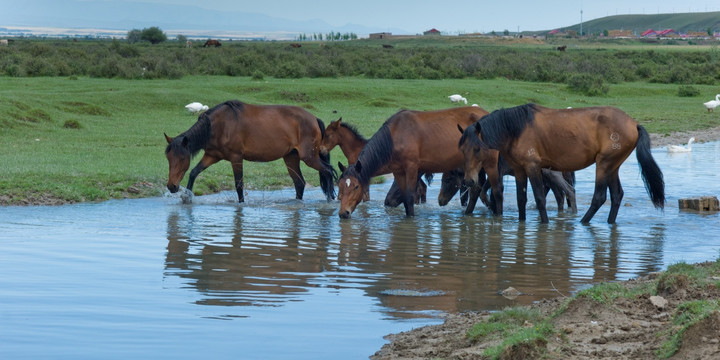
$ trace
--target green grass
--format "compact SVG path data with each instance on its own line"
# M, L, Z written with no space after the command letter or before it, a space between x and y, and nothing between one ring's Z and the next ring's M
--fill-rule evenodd
M485 80L389 80L358 78L287 79L214 76L193 76L175 80L130 80L65 77L3 78L0 82L0 141L4 150L0 154L3 171L0 177L0 204L21 203L31 195L69 201L91 201L130 196L157 196L163 193L168 171L163 133L174 136L188 129L198 119L183 108L191 100L213 105L232 99L261 104L289 104L302 106L327 123L340 117L346 122L356 125L363 135L370 137L387 118L402 108L428 110L451 107L447 95L459 93L488 110L514 106L530 102L556 108L607 105L618 106L642 123L650 132L663 133L720 126L720 119L706 112L701 103L717 91L713 86L694 85L705 97L678 97L678 85L627 83L611 85L608 96L589 97L571 93L564 84L518 82L503 79ZM245 184L248 189L275 189L292 185L281 160L268 163L245 163ZM194 191L201 194L232 188L232 175L228 162L220 162L199 175ZM315 171L303 165L302 170L308 183L318 185L318 177ZM332 164L346 160L338 148L332 152ZM132 185L146 182L154 185L141 187L140 193L127 192Z

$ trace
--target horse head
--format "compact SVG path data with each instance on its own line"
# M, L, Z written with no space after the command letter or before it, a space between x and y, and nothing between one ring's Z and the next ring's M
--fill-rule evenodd
M478 121L464 130L458 125L458 128L462 134L461 138L458 145L460 150L464 155L465 161L463 168L464 174L464 182L467 187L472 187L478 183L480 170L483 168L484 162L488 161L488 157L493 155L487 145L481 139L480 126Z
M354 164L350 165L346 168L340 162L338 164L342 174L338 182L338 195L337 197L340 201L339 217L345 219L350 218L350 216L357 206L363 199L364 195L369 189L369 183L364 184L361 180L360 174L362 173L362 163L359 161Z
M449 172L443 173L441 181L441 187L440 191L438 195L438 202L441 207L447 205L454 195L460 190L463 180L464 176L461 169L456 169Z
M339 145L340 141L338 130L341 124L342 118L340 118L337 120L332 122L326 127L325 132L320 145L320 152L323 154L328 154L335 146Z
M167 186L168 190L172 193L176 193L179 189L179 185L186 172L190 166L191 154L188 148L188 139L184 136L180 136L173 138L164 134L168 145L165 152L169 165L169 176Z

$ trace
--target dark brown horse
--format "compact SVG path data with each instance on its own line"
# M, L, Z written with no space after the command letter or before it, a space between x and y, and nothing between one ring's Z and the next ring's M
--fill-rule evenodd
M204 43L203 47L210 47L208 46L220 47L222 46L221 42L218 40L209 39Z
M656 208L663 208L665 200L663 174L650 153L650 138L646 130L627 114L614 107L594 107L556 110L533 104L528 104L512 108L496 110L470 127L466 128L459 143L465 155L487 153L488 149L497 149L512 168L516 177L519 220L525 220L526 188L529 177L542 223L548 223L541 170L545 168L562 171L576 171L596 163L595 189L590 208L580 221L587 224L606 200L607 192L609 187L611 202L608 223L615 222L623 195L619 177L619 168L628 156L635 150L644 183L652 202ZM466 166L466 180L473 181L472 170Z
M338 145L350 164L355 163L362 149L368 141L366 138L359 133L355 126L342 122L342 117L336 121L332 121L327 127L321 145L321 153L329 154L329 152ZM395 207L402 203L402 195L396 182L393 179L393 183L385 199L385 206ZM426 203L426 198L427 186L419 177L416 191L415 204ZM374 176L382 175L390 173L389 170L381 168ZM363 201L369 201L369 192L363 195ZM429 182L432 174L428 174L427 179Z
M179 184L190 165L191 157L204 149L203 157L191 172L186 189L191 190L197 175L213 164L221 160L228 160L232 165L239 202L244 202L243 183L243 160L258 162L266 162L283 158L294 184L297 199L302 199L305 186L305 182L300 169L301 160L310 167L319 171L321 187L328 200L334 199L334 182L336 174L330 163L329 154L321 154L319 150L325 127L322 121L300 107L279 105L253 105L235 101L226 101L201 114L195 124L188 130L174 138L165 135L168 145L165 152L169 163L169 178L167 186L172 193L179 191Z
M481 108L470 106L434 111L422 111L402 110L390 117L372 137L363 148L356 162L344 170L338 183L340 203L339 217L348 218L362 198L364 192L369 188L370 178L382 168L392 172L402 193L403 201L407 216L414 216L414 198L419 173L444 173L462 167L464 159L457 146L460 136L456 126L466 127L488 113Z

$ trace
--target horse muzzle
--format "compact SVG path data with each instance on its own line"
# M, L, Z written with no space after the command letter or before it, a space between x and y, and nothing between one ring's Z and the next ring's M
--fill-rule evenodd
M349 219L351 215L351 212L347 210L343 211L340 211L339 213L339 217L342 219Z
M175 193L179 191L179 186L174 184L167 184L167 186L168 190L172 193Z

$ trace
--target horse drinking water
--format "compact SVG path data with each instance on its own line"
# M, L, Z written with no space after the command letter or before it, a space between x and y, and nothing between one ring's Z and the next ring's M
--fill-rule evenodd
M478 107L460 107L435 111L422 111L402 110L390 117L372 137L363 148L356 162L344 170L338 183L340 203L339 217L348 219L369 187L370 179L379 169L384 168L393 174L400 190L407 216L414 216L414 198L419 173L444 173L462 167L464 159L457 146L460 136L457 130L457 126L467 127L486 114L486 111Z
M165 135L168 144L165 151L169 166L169 179L166 187L173 193L179 191L179 184L190 165L191 157L204 149L204 153L201 159L191 172L188 180L187 189L192 190L195 179L205 169L221 160L228 160L232 165L239 202L244 202L243 181L243 160L258 162L267 162L282 158L293 181L297 199L302 199L305 186L305 182L300 167L300 160L319 172L321 187L328 201L335 198L334 183L337 175L330 163L330 155L320 153L320 143L324 133L325 127L322 121L300 107L279 105L253 105L235 101L226 101L201 114L196 122L188 130L173 138Z
M645 187L655 207L663 209L665 200L663 174L651 154L649 135L645 129L623 111L613 107L595 107L553 110L532 103L512 108L496 110L465 130L459 143L466 157L471 154L481 155L491 149L497 149L512 168L516 177L519 220L525 220L526 193L527 181L529 177L542 223L548 223L541 172L543 168L562 171L576 171L596 163L595 188L590 208L580 221L587 224L606 200L608 187L610 191L611 207L607 222L614 224L624 192L619 179L619 167L635 149ZM465 164L466 181L473 183L472 173Z

